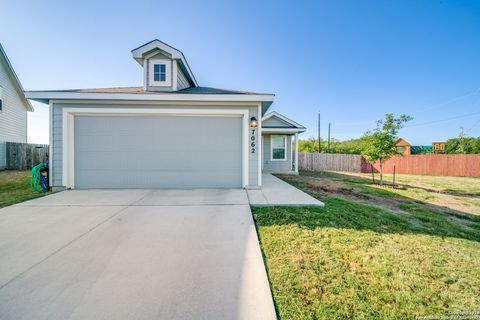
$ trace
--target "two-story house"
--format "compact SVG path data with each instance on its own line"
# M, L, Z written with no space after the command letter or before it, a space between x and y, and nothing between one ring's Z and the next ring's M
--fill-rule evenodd
M25 97L24 91L22 86L1 44L0 45L0 170L6 167L6 142L27 142L27 112L33 111L32 105Z
M269 157L264 169L293 172L292 137L306 129L301 126L277 114L270 114L266 120L268 137L262 144L262 118L273 102L274 94L226 90L200 86L182 52L158 40L154 40L132 50L133 57L143 69L144 84L140 87L131 87L27 92L27 98L50 104L50 155L51 185L55 188L255 188L261 187L263 159ZM261 152L268 144L268 152Z

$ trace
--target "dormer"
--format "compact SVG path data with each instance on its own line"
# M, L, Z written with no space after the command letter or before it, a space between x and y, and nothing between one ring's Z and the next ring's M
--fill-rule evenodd
M182 52L158 40L153 40L131 51L134 58L143 68L144 72L144 89L147 91L176 91L191 87L199 87L192 72L189 67L187 62Z

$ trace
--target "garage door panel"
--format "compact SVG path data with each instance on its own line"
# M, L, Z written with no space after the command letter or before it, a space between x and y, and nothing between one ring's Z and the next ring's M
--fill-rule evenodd
M129 184L123 188L145 188L149 189L164 188L177 188L181 189L190 188L239 188L239 184L235 183L237 176L233 174L222 175L222 178L215 172L199 174L200 173L193 173L188 175L182 175L182 171L167 172L161 171L154 172L148 171L126 171L121 174L117 174L117 171L107 172L103 171L91 171L84 175L82 179L91 183L85 188L118 188L127 180ZM162 182L161 186L158 182Z
M137 116L76 116L74 129L75 145L75 188L198 188L202 187L221 188L231 188L242 187L242 121L240 117L189 117L155 116L151 117Z
M185 161L179 169L178 157L192 157L192 155L174 153L162 155L162 157L157 157L154 152L150 151L145 153L134 162L130 157L125 156L125 152L82 152L82 161L77 161L75 169L82 173L89 170L131 170L182 171L198 171L199 168L203 168L203 171L208 171L209 167L211 172L221 172L222 170L217 168L221 166L223 170L233 171L239 169L236 161L230 162L221 162L225 155L212 153L207 155L203 153L198 153L194 154L195 161ZM100 159L117 159L113 161L100 161ZM237 155L234 153L231 156L232 158ZM198 162L202 162L202 166L199 166ZM218 159L211 159L216 156Z

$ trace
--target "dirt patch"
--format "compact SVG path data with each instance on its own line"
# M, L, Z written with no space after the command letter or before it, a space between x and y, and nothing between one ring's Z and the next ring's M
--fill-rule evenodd
M395 213L401 214L404 216L411 216L410 213L402 209L402 205L409 204L415 205L419 203L433 211L440 211L459 219L465 219L466 214L480 215L480 206L476 206L475 203L469 203L467 198L463 197L462 201L455 199L453 196L436 192L431 192L432 198L419 200L414 198L410 199L404 195L392 196L383 196L380 194L365 193L361 188L357 188L353 185L335 176L311 176L301 175L299 176L282 176L283 179L301 184L308 192L314 196L340 196L351 200L389 210ZM367 187L387 190L389 188L383 188L376 184L367 183L362 185ZM400 184L401 188L394 190L405 191L417 189L412 186L406 187ZM425 192L425 188L421 188L421 192Z
M357 198L366 200L372 198L362 193L350 186L340 181L330 179L310 177L298 177L308 188L316 192L320 192L324 195L338 195L338 194Z
M415 201L410 201L404 198L392 197L387 197L376 195L362 193L362 190L354 187L338 179L329 177L294 176L282 177L287 180L294 180L302 184L311 195L332 196L340 196L361 203L389 210L391 212L412 218L410 213L402 209L401 210L401 205L407 203L415 204ZM370 187L378 187L378 185L372 186Z

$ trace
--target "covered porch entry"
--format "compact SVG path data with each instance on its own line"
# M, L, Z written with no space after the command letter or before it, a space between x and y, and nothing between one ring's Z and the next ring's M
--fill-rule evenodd
M283 173L298 174L298 137L301 132L307 131L305 127L286 117L276 112L272 112L264 116L262 120L262 172L269 173Z

